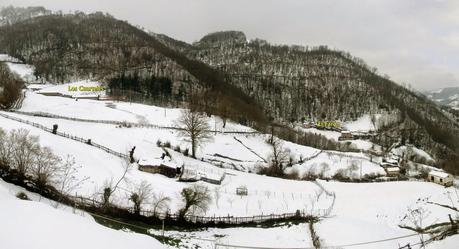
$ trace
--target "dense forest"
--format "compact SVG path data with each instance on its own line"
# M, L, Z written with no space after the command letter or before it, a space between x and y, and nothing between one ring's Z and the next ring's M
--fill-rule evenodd
M459 122L422 95L418 94L392 81L386 76L380 76L375 68L368 66L364 61L345 52L332 50L324 46L313 47L293 46L277 46L260 39L248 41L242 32L230 31L209 34L188 48L179 43L168 42L169 46L186 53L191 58L201 60L224 73L228 82L240 88L247 94L263 105L265 112L269 118L285 123L300 122L307 120L334 120L345 121L354 120L365 114L382 114L392 116L384 125L380 125L379 135L374 141L388 148L395 142L413 144L430 152L440 158L447 158L449 163L456 161L459 150Z
M20 98L21 92L24 82L17 76L13 74L5 63L0 62L0 109L4 109L9 108Z
M325 46L313 47L272 45L263 40L248 41L243 32L233 31L211 33L192 45L160 34L148 33L123 21L117 20L109 15L98 12L93 14L82 13L42 15L13 22L4 20L0 32L0 52L7 53L36 67L35 76L54 82L63 82L82 79L92 79L106 82L112 94L135 96L136 100L171 106L190 106L211 114L216 114L246 124L268 129L267 123L275 123L277 128L308 120L334 120L345 121L354 120L365 114L379 114L387 118L379 126L379 134L374 140L388 149L394 142L414 144L441 159L444 166L457 168L459 149L459 124L431 101L392 81L387 77L380 76L375 68L370 67L362 60L342 51L331 50ZM281 135L287 130L277 129Z
M65 82L81 79L91 79L103 81L109 83L110 90L118 94L128 93L142 99L157 99L160 104L179 106L192 102L194 108L210 107L214 113L219 105L217 101L228 103L228 116L236 120L250 120L259 122L264 120L263 113L257 103L237 88L227 83L221 73L202 62L191 59L159 42L155 37L135 27L124 21L117 20L109 15L98 12L93 14L78 13L65 15L59 14L40 16L10 25L5 25L0 28L0 50L27 63L35 66L35 75L50 82Z

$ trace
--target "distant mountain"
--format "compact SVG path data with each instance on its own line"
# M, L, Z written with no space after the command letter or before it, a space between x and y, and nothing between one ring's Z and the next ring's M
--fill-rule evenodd
M435 90L427 91L423 92L423 94L433 101L442 105L450 107L456 110L459 110L459 87L446 87L448 88L443 88Z
M14 24L15 23L28 19L39 16L45 15L49 15L53 12L42 7L41 6L31 7L19 7L7 6L9 7L4 7L0 9L0 25Z
M391 121L380 125L380 134L375 142L384 146L394 143L394 138L425 148L434 154L448 154L448 148L459 154L459 125L422 95L413 92L378 74L377 69L369 66L362 60L342 51L332 50L325 46L298 46L274 45L262 39L247 40L244 33L236 31L210 33L183 51L189 57L201 61L222 72L228 82L237 87L261 104L267 116L277 121L287 123L300 122L306 119L321 120L339 120L343 121L354 120L368 113L392 115Z

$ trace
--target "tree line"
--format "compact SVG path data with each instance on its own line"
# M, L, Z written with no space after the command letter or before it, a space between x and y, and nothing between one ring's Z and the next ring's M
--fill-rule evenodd
M8 109L20 98L21 94L21 90L24 84L24 83L19 77L15 75L10 71L8 66L4 63L0 62L0 109Z

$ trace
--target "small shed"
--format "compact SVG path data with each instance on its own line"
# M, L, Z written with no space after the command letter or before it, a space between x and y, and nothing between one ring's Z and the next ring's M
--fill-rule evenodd
M201 180L201 177L199 173L195 168L187 167L183 166L182 165L182 170L180 175L179 178L180 181L189 182L195 182Z
M246 186L240 186L236 188L236 194L242 196L244 195L245 196L249 195L248 194L248 190Z
M453 176L445 172L437 171L430 171L428 174L428 181L432 182L448 187L453 185Z
M176 165L170 162L167 162L160 159L155 159L153 160L143 160L139 161L139 170L142 171L155 174L161 174L170 178L172 178L176 177L177 173L179 170L176 166Z
M386 167L385 170L388 177L396 177L400 176L400 168L398 167L389 166L391 167Z
M201 180L208 183L219 185L221 184L225 177L225 174L218 174L210 172L199 172L200 176L200 180Z

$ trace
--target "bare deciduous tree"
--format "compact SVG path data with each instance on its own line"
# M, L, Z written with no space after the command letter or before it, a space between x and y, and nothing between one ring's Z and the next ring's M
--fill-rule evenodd
M409 228L417 232L419 236L421 243L421 248L425 248L425 244L424 235L425 229L423 223L423 221L427 219L430 215L431 213L432 212L427 209L423 207L419 207L414 209L410 208L409 207L408 212L404 219L407 219L409 223L410 223L415 227L410 227L408 226L403 228Z
M183 189L181 193L182 199L184 202L184 207L179 211L179 215L182 220L189 212L191 210L203 212L207 211L208 207L212 200L210 192L208 188L204 186L198 185L194 185Z
M28 172L31 166L34 162L35 155L36 155L40 148L38 141L38 137L29 135L29 131L24 129L20 129L18 130L12 130L10 133L10 144L12 147L12 159L11 166L18 171L19 174L25 176Z
M139 215L143 204L148 201L148 199L150 196L152 191L151 186L148 182L144 180L137 187L132 193L129 199L131 201L134 203L134 213Z
M153 197L153 204L152 202L153 208L153 213L155 217L157 213L159 213L163 212L167 210L169 206L169 202L171 201L171 198L166 196L162 193L157 194L159 195L154 194Z
M283 143L281 139L274 138L271 143L272 147L272 152L270 156L269 157L269 162L270 164L268 170L268 175L275 176L282 176L284 175L284 171L288 164L290 155L289 151L283 147Z
M57 182L56 186L60 193L64 196L69 195L77 189L86 181L90 178L89 177L85 177L81 179L77 178L76 175L78 171L78 167L76 166L74 157L67 155L65 158L60 160L59 170L56 177L58 182ZM60 205L58 200L55 204L56 209Z
M117 189L120 183L125 179L128 172L131 168L130 160L129 158L125 158L121 163L123 167L123 173L120 177L116 183L113 183L113 178L109 181L105 181L101 193L99 193L101 197L102 205L103 208L106 209L110 206L111 196L112 198L113 194Z
M42 189L51 183L56 177L61 169L59 168L61 160L58 156L54 155L51 149L47 147L43 147L45 148L38 149L33 166L31 168L31 172L36 181L39 188Z
M0 167L9 167L10 161L11 161L12 149L13 148L10 143L9 135L2 129L0 127Z
M195 157L196 150L199 145L200 144L209 140L212 138L209 125L206 117L202 114L197 112L193 112L188 110L184 110L181 115L177 121L177 126L182 129L180 135L186 138L191 142L192 152L192 156Z

